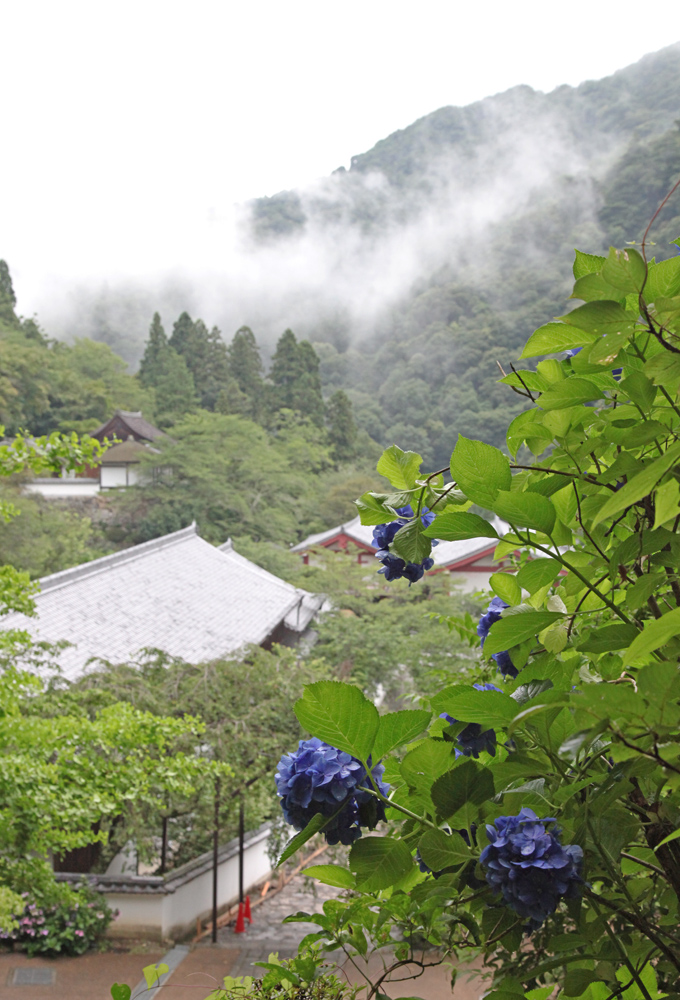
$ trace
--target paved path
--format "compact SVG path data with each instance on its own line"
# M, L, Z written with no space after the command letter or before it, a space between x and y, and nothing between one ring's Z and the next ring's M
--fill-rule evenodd
M262 971L251 963L265 960L274 951L282 959L294 956L301 938L318 928L312 923L281 924L285 917L298 911L320 912L325 901L337 896L341 892L298 875L280 892L274 894L253 910L253 924L242 934L236 935L231 927L220 928L217 946L203 940L188 952L160 989L138 991L134 988L142 979L143 966L163 961L164 953L155 945L140 954L118 953L91 953L77 958L29 959L22 954L0 954L0 1000L55 1000L111 1000L110 987L114 982L128 983L139 1000L202 1000L223 981L225 975L259 975ZM485 987L479 981L471 983L462 974L453 994L450 987L450 971L445 967L439 966L426 972L423 977L383 986L385 994L391 997L413 995L432 1000L479 1000ZM355 969L348 964L345 969L348 979L353 982L363 981ZM381 964L372 959L370 972L374 977ZM341 954L328 959L344 959Z
M143 954L109 953L90 953L77 957L61 957L54 959L38 957L31 959L20 953L10 953L0 954L0 1000L55 1000L111 1000L110 988L114 982L125 983L133 987L142 979L142 969L152 963L158 963L164 955L159 945L155 950Z

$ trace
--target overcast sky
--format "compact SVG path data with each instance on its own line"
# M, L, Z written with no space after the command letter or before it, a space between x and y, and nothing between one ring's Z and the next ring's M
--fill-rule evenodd
M10 262L24 314L34 312L49 281L150 274L166 268L219 268L233 203L301 184L328 173L391 132L446 104L463 105L522 83L544 91L606 75L680 39L680 4L675 0L656 0L653 17L628 18L619 0L559 3L528 0L474 3L457 0L172 0L0 1L3 47L0 74L4 142L0 173L0 255Z

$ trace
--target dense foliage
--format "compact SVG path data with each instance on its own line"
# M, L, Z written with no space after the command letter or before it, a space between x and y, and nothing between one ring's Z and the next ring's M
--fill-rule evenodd
M15 926L8 931L0 931L0 943L11 946L20 945L29 957L41 954L54 955L58 954L77 955L85 953L105 931L115 916L104 897L89 890L85 885L75 890L66 885L60 885L53 888L53 902L43 905L30 901L31 893L23 892L21 899L24 908L16 909Z
M97 726L102 718L132 713L155 721L155 725L183 727L193 718L200 727L200 746L203 757L222 764L219 813L220 835L223 844L238 834L239 801L243 795L247 827L253 830L272 815L275 797L268 777L279 755L281 732L290 741L297 740L300 730L291 710L305 683L326 675L320 664L299 660L293 651L282 647L271 653L254 646L239 657L195 665L171 659L157 651L126 665L102 662L71 684L56 675L32 709L46 724L62 725L63 718ZM100 826L107 836L94 868L104 871L112 856L133 839L138 859L162 872L185 863L210 848L214 829L215 785L211 779L180 783L180 771L175 785L156 783L151 795L130 794L120 808L108 808ZM169 770L184 758L169 746L166 753L151 753L152 759L165 759Z
M131 803L137 810L160 799L190 795L207 780L231 776L231 768L202 754L202 724L188 715L176 719L141 711L126 703L102 705L89 717L82 713L40 711L46 681L30 668L48 663L52 651L43 644L32 644L27 634L14 630L2 632L0 686L0 881L0 924L6 944L22 943L30 951L81 953L108 924L111 914L103 903L56 884L49 858L108 840L108 825L120 820ZM82 468L96 462L102 448L97 441L56 434L31 440L17 436L11 445L0 445L0 471L6 476L29 469L36 474ZM0 571L0 615L12 610L33 614L35 585L9 565ZM17 516L17 510L4 500L0 512L5 520Z
M300 723L314 737L358 760L368 773L372 762L383 761L390 794L375 782L372 793L391 819L386 832L354 840L347 865L319 865L307 873L347 891L344 901L325 905L316 939L361 955L404 938L395 948L395 962L429 963L415 954L418 940L457 960L481 955L498 1000L582 996L590 1000L651 1000L679 996L680 814L680 680L678 672L680 619L680 402L680 255L656 264L631 247L603 256L576 253L574 296L584 304L532 333L522 358L567 352L500 380L525 396L529 406L507 428L507 453L460 434L446 469L425 473L420 455L391 446L380 459L377 470L392 484L389 492L366 492L357 503L364 524L402 523L389 544L404 561L416 564L429 556L433 541L497 535L493 527L468 509L473 503L505 520L511 528L498 540L497 555L512 558L513 570L491 576L494 599L478 623L454 615L449 625L482 653L478 669L421 700L421 708L380 714L358 687L327 680L310 685L295 709ZM320 808L285 850L282 860L330 822ZM381 976L367 995L380 995ZM423 520L425 506L436 516Z

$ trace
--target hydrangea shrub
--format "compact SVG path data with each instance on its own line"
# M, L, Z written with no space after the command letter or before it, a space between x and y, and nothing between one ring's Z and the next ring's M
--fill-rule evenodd
M477 669L452 676L446 687L414 708L381 715L355 686L331 681L311 685L295 708L302 727L316 739L362 765L365 794L383 807L388 822L352 843L347 865L318 865L308 873L349 891L343 905L337 900L317 918L319 940L366 955L371 948L393 947L396 962L422 963L411 942L425 939L456 966L480 959L494 1000L584 998L588 1000L653 1000L680 995L680 255L656 263L630 246L601 256L576 252L573 299L581 303L532 333L515 368L499 381L525 398L526 407L508 427L506 451L459 434L447 469L424 470L420 455L391 446L377 466L389 485L356 501L363 524L373 525L386 579L426 574L435 542L492 537L506 569L490 576L491 599L476 623L451 618L448 625L479 652ZM282 857L334 821L317 810ZM384 790L369 762L383 763L390 792ZM493 524L469 508L495 514ZM372 986L373 995L381 994L382 974Z

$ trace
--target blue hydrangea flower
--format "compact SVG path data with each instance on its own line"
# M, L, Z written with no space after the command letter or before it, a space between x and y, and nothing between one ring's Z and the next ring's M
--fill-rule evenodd
M499 597L494 597L490 603L486 611L480 618L477 628L477 633L481 640L482 649L492 625L501 618L501 612L510 605ZM492 655L492 659L496 662L499 670L504 677L517 678L518 672L513 663L508 651L503 651Z
M466 726L456 738L456 744L455 753L456 759L462 755L478 759L480 752L485 751L491 755L495 756L497 743L495 731L491 728L482 732L481 724L471 723ZM500 691L496 686L490 683L472 685L476 690L483 691L493 690ZM451 725L462 720L457 720L446 713L442 713L439 717L444 719Z
M298 750L283 755L279 763L275 781L285 819L298 830L302 830L317 812L333 818L323 831L328 843L349 845L361 835L361 825L372 829L385 815L383 805L365 790L369 783L364 767L356 758L325 743L317 738L299 741ZM370 772L381 794L387 796L390 786L381 781L385 767L378 763Z
M496 662L498 669L504 678L510 677L512 680L518 676L518 671L515 667L511 659L509 652L506 650L492 655L492 659Z
M384 575L387 583L402 578L408 579L410 584L418 582L429 569L434 565L434 561L429 557L418 563L411 563L390 552L389 547L397 532L415 515L410 504L395 510L400 516L399 520L376 526L373 531L373 543L377 548L376 557L381 562L382 566L378 573ZM424 507L421 514L421 521L426 528L431 524L435 516L428 508ZM438 545L438 541L433 539L432 546Z
M562 845L559 838L560 832L557 828L548 829L548 825L556 822L551 818L539 819L531 809L523 808L517 816L504 816L497 819L494 825L487 825L487 833L490 843L482 852L479 862L486 871L486 879L493 891L502 895L503 901L521 917L528 919L528 932L539 928L554 911L562 898L574 898L580 893L583 850L577 845Z
M420 563L407 563L398 556L391 553L376 553L377 557L381 557L382 568L377 573L383 574L388 582L401 578L407 578L411 584L417 582L423 577L425 572L432 568L434 564L434 560L428 557Z

